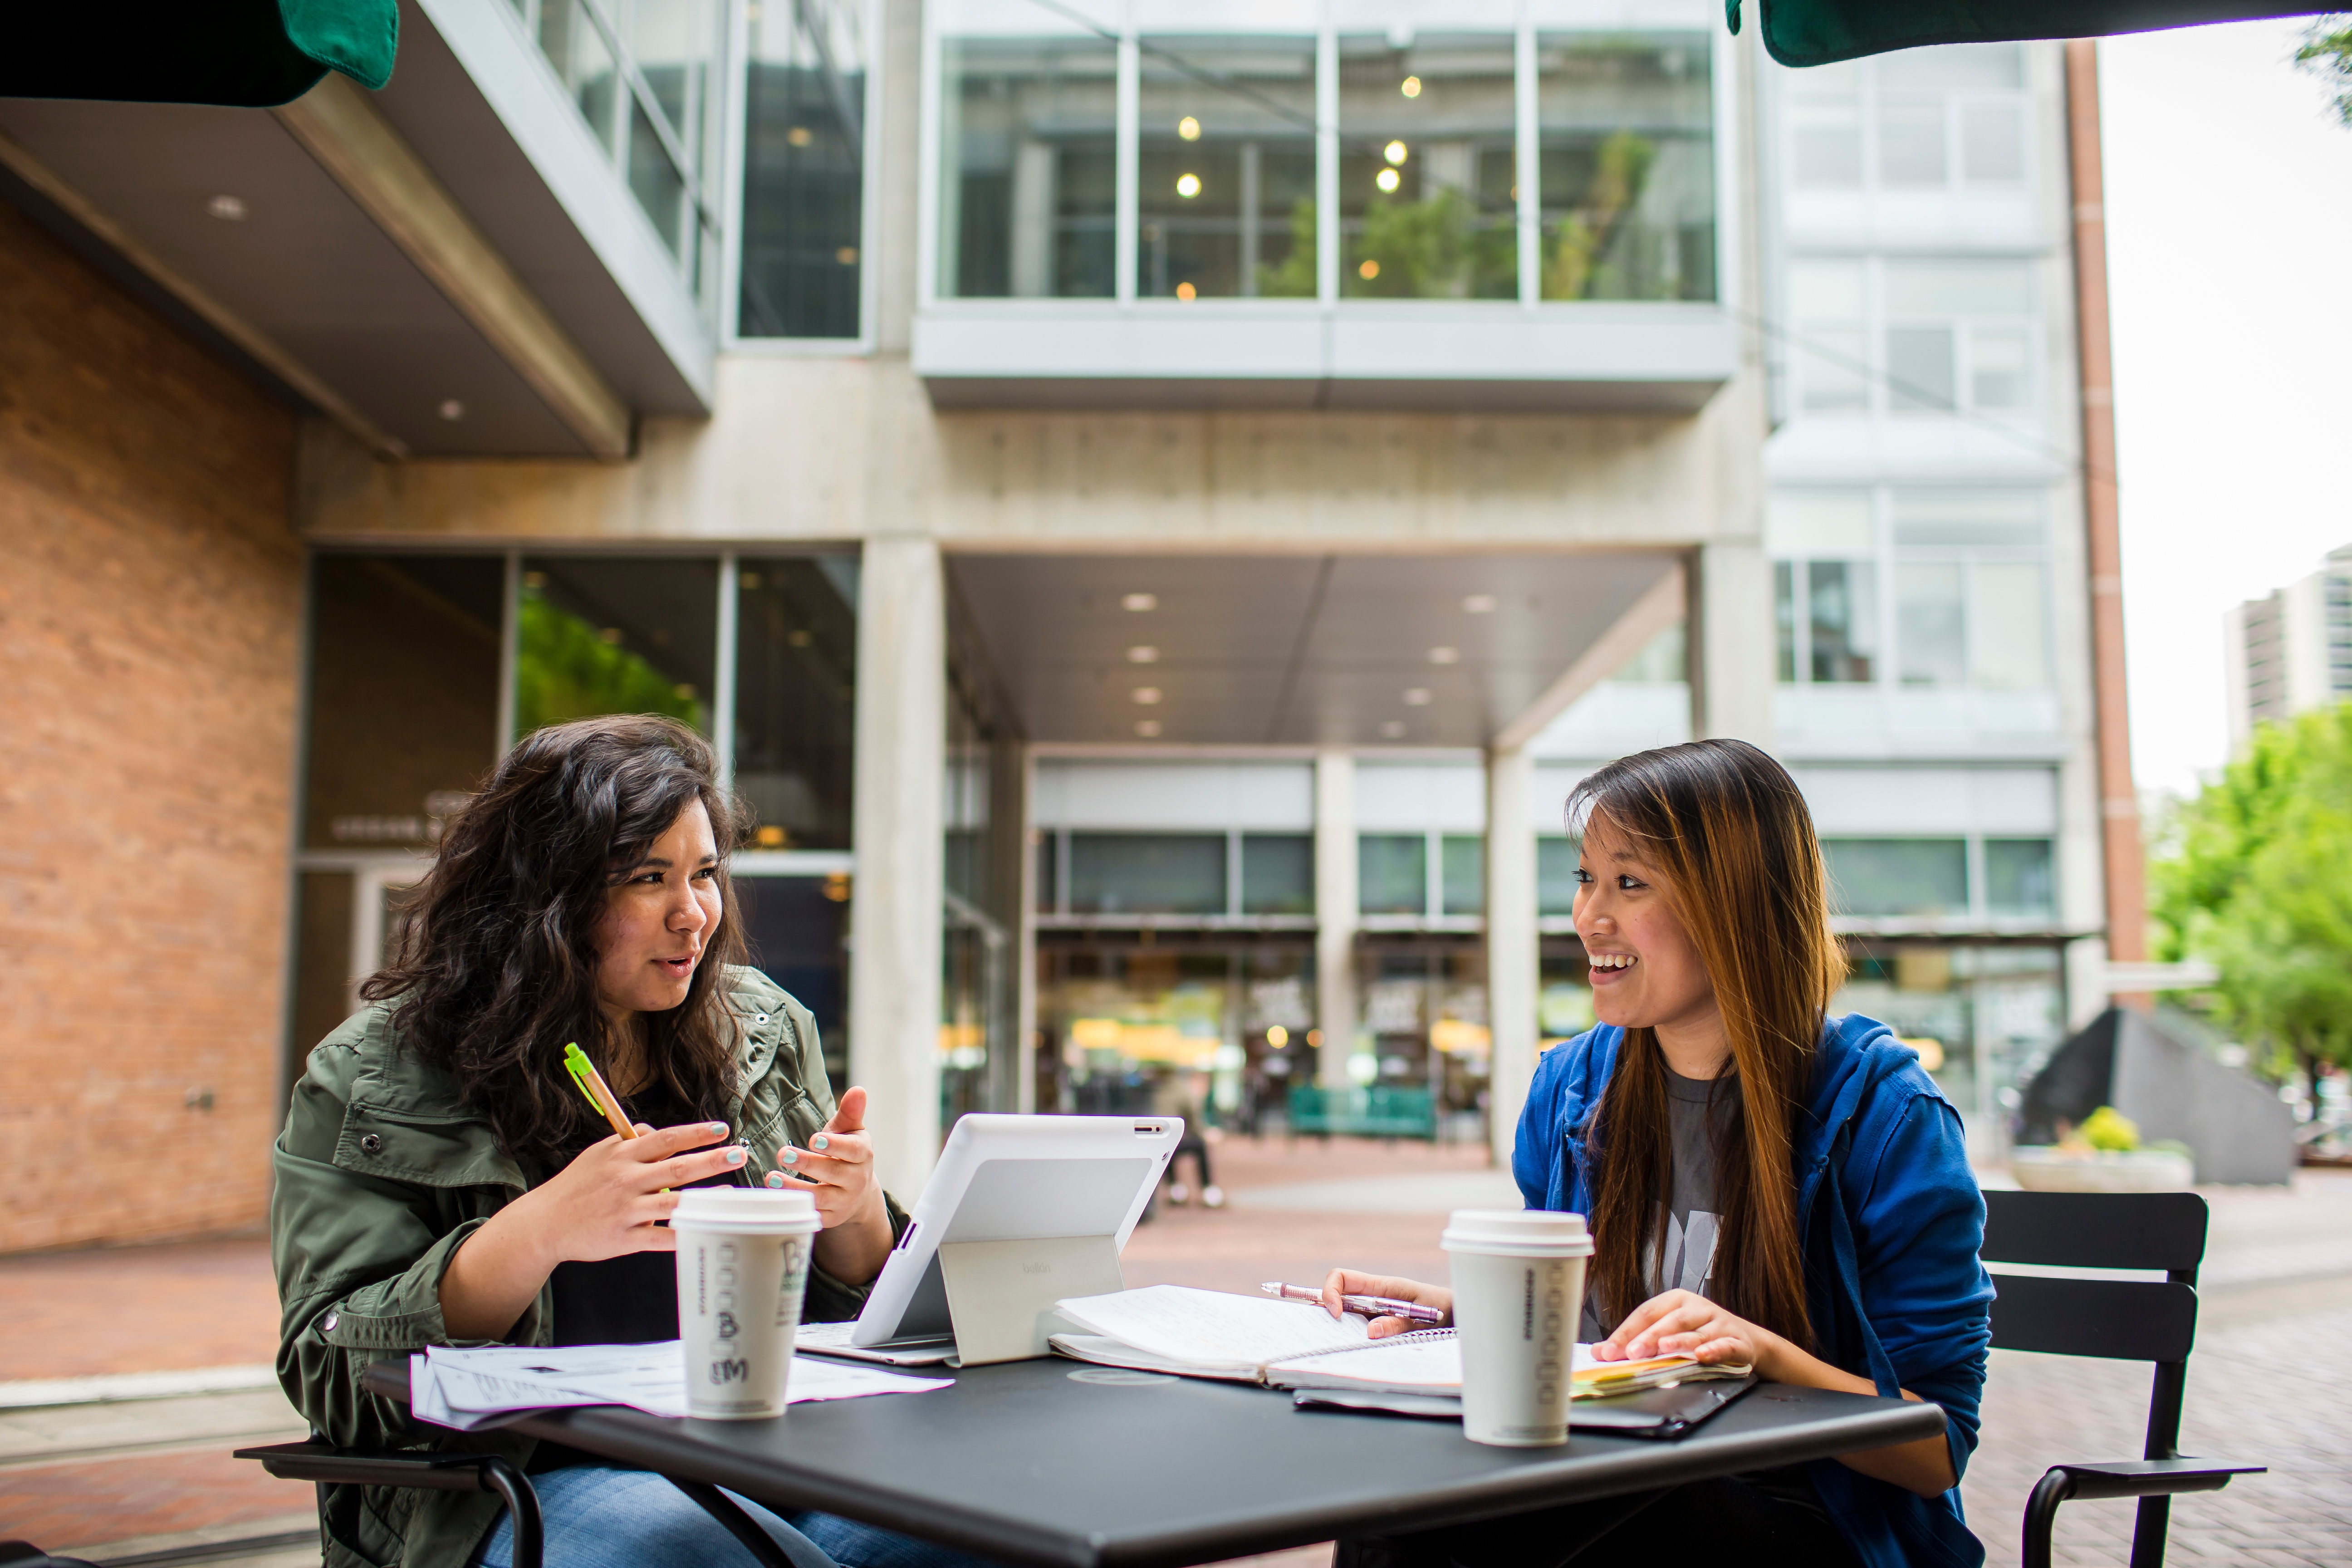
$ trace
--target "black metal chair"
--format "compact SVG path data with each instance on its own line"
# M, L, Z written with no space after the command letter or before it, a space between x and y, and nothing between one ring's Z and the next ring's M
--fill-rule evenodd
M2209 1207L2196 1194L2085 1194L1997 1191L1985 1193L1988 1211L1982 1255L1999 1292L1991 1312L1992 1343L1996 1348L2154 1363L2155 1372L2142 1459L2061 1463L2044 1474L2031 1496L2023 1521L2022 1568L2050 1568L2052 1532L2058 1506L2071 1499L2139 1499L2130 1568L2161 1568L2172 1494L2221 1489L2234 1475L2261 1472L2266 1468L2182 1457L2178 1452L2188 1357L2193 1343L2198 1304L2195 1282L2208 1237ZM2002 1275L2000 1263L2085 1269L2165 1270L2164 1281Z
M234 1458L258 1461L272 1477L325 1484L346 1484L493 1492L501 1498L515 1522L511 1568L542 1568L543 1524L538 1496L528 1477L503 1458L495 1455L343 1450L314 1438L308 1441L235 1450ZM761 1568L803 1568L718 1487L673 1478L669 1480L742 1543Z

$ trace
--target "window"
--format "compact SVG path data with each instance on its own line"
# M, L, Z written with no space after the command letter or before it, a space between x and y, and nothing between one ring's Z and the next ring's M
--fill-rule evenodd
M1485 913L1484 838L1479 835L1445 835L1441 840L1441 912L1447 916L1476 916Z
M517 736L574 718L622 713L666 713L709 733L716 668L718 563L710 560L566 556L524 559L519 612L515 703Z
M1314 841L1310 834L1246 834L1242 837L1242 912L1245 915L1312 915L1315 910Z
M738 333L746 338L855 338L860 333L866 42L863 34L863 7L854 0L800 0L793 5L750 6Z
M622 177L695 293L702 295L712 263L713 206L709 177L717 163L724 9L718 0L521 0L517 10L583 118L597 145Z
M1800 191L1880 191L1912 194L2022 185L2026 178L2024 52L2014 43L1922 47L1785 75L1785 143L1793 185Z
M762 849L849 848L851 842L857 577L856 558L844 555L768 559L746 557L739 563L734 787L754 812L751 844Z
M1900 683L1912 687L1958 687L1965 684L1967 667L1966 615L1961 565L1948 563L1904 563L1895 569Z
M1538 294L1544 300L1712 300L1716 298L1714 158L1709 41L1703 34L1618 37L1546 34L1537 39L1541 232Z
M1315 39L1273 36L1259 37L1143 37L1139 74L1138 293L1141 298L1306 297L1316 296Z
M2053 844L2047 838L1990 838L1984 844L1987 910L1992 917L2052 916L2055 913Z
M1515 45L1510 34L1343 35L1339 39L1340 293L1349 298L1517 299Z
M1804 414L1914 413L2026 413L2034 405L2033 331L2036 313L2033 264L2026 260L1990 259L1801 258L1788 267L1786 317L1793 331L1797 406Z
M1424 915L1427 909L1427 840L1423 834L1366 834L1359 836L1359 911L1366 915Z
M940 296L959 298L1110 298L1115 290L1117 50L1114 42L1090 35L946 37L941 45L939 254ZM1038 34L1047 34L1054 16L1037 7Z
M1226 840L1224 835L1074 833L1070 837L1070 910L1074 913L1147 913L1218 915L1226 912Z
M1847 915L1889 917L1965 914L1969 908L1966 839L1955 838L1825 838L1821 842L1832 886L1835 910Z
M2033 491L1896 490L1890 499L1897 564L1899 635L1904 685L1970 686L1985 690L2041 690L2049 688L2051 661L2042 499Z
M1877 552L1870 491L1777 492L1767 504L1766 547L1774 557L1779 677L1784 683L1802 679L1818 684L1870 684L1877 679L1880 637Z
M1864 263L1858 260L1808 259L1793 262L1790 268L1790 316L1799 339L1800 405L1808 413L1867 412L1872 403L1868 364L1868 316Z
M1576 876L1580 850L1580 840L1559 836L1539 836L1537 842L1538 912L1542 915L1573 915L1577 886Z

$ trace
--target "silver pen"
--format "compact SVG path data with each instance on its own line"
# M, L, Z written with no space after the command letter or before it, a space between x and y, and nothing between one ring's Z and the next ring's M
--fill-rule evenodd
M1407 1300L1366 1295L1343 1295L1340 1301L1345 1310L1369 1317L1394 1316L1413 1322L1441 1325L1447 1321L1447 1314L1436 1309ZM1261 1290L1286 1300L1320 1303L1323 1300L1321 1290L1274 1281L1262 1282Z

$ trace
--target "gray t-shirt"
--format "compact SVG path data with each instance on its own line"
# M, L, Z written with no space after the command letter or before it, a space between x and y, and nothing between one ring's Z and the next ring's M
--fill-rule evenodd
M1667 1207L1665 1247L1661 1258L1654 1242L1646 1243L1644 1274L1651 1295L1677 1289L1708 1296L1718 1236L1718 1214L1716 1196L1716 1136L1739 1113L1740 1097L1737 1078L1713 1081L1684 1078L1665 1069L1672 1169ZM1603 1324L1589 1292L1579 1337L1589 1342L1603 1338L1614 1323Z

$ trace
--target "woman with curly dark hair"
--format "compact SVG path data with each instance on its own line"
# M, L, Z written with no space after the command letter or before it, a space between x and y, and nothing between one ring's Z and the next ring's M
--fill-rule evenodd
M740 923L725 867L738 822L707 742L676 721L640 715L587 720L541 730L518 744L447 828L394 963L361 986L367 1005L313 1050L277 1148L272 1244L282 1302L280 1382L314 1427L340 1447L434 1448L457 1440L360 1386L367 1364L437 1344L648 1342L677 1336L673 1235L664 1224L685 1186L750 1180L805 1184L820 1215L804 1309L811 1321L853 1318L908 1219L876 1180L862 1088L834 1099L809 1012L744 961ZM546 1505L548 1560L580 1568L749 1564L748 1552L663 1479L506 1431L466 1434L467 1450L500 1452L533 1475ZM323 1488L321 1521L330 1567L506 1568L512 1529L487 1493ZM970 1559L831 1515L751 1509L797 1562L863 1568L945 1568ZM576 1040L618 1095L642 1136L620 1139L569 1082L562 1051Z

